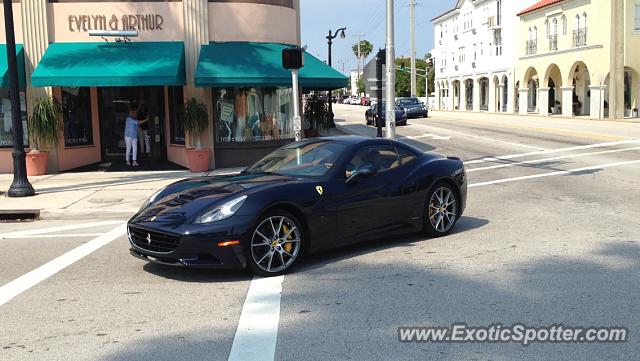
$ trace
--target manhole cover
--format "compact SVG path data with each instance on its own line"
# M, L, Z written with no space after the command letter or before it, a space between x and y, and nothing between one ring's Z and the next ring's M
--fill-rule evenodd
M123 201L123 198L94 198L89 200L90 203L117 203Z

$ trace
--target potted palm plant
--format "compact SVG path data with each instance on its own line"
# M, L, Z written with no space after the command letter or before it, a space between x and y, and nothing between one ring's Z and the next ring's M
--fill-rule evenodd
M28 131L31 150L27 155L26 160L27 175L32 176L42 175L46 173L49 153L45 149L57 146L60 134L64 128L62 117L62 108L58 100L52 97L45 97L47 98L36 99L34 105L31 117L28 120Z
M206 105L197 101L198 100L192 97L185 102L184 111L183 115L185 131L189 133L191 136L196 138L196 148L191 148L186 150L189 168L191 172L206 172L209 168L209 163L210 153L209 149L204 149L202 145L201 138L202 133L208 128L208 113Z
M310 128L305 130L305 137L317 137L323 130L328 129L330 125L329 116L329 112L326 100L321 96L319 92L313 92L307 99L304 106L304 114L305 120L309 122Z

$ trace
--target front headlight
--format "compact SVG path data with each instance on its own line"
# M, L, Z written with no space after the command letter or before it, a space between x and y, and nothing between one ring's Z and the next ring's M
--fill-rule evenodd
M143 204L140 209L140 211L141 211L146 208L154 202L161 192L162 192L163 188L161 188L152 194Z
M200 224L204 224L211 223L226 219L230 217L238 211L244 203L247 198L246 195L231 200L211 210L196 218L195 223Z

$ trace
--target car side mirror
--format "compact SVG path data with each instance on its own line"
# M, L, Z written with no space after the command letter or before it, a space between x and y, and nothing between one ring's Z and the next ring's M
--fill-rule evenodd
M345 183L349 185L355 183L358 178L368 178L376 175L377 171L376 167L372 164L365 164L360 167L349 177L347 179Z

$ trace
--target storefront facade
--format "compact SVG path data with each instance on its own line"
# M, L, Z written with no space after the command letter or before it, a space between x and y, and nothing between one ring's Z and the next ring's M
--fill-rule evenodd
M238 0L130 1L118 2L63 0L23 0L15 4L16 42L24 46L26 77L25 115L29 108L29 99L47 94L60 99L64 112L64 132L56 149L52 151L48 167L49 172L63 171L101 162L124 162L124 120L131 104L143 103L148 115L147 131L150 149L147 161L160 164L167 161L187 167L185 149L193 144L191 137L185 133L181 115L185 98L195 97L209 108L210 126L200 139L212 153L210 168L244 165L267 151L293 139L290 81L269 82L264 80L275 73L282 76L281 69L268 69L276 63L271 58L266 65L260 54L261 47L300 45L299 0ZM245 63L254 65L250 70L232 69L236 77L225 76L224 83L210 77L199 83L195 73L204 61L215 68L223 50L220 46L230 43L245 50L237 54ZM89 35L90 30L135 30L139 35L118 43L115 38L103 39ZM11 172L11 149L0 147L0 172ZM327 88L340 87L347 79L330 69L318 69L333 80ZM314 63L318 60L307 55L306 60Z

